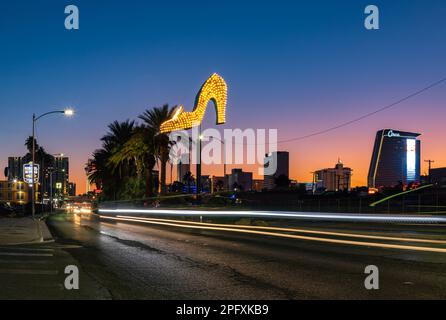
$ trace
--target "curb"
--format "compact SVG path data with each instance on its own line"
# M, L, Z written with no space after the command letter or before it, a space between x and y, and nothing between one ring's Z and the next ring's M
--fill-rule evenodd
M29 245L35 245L54 242L54 240L49 230L44 221L39 220L35 220L33 221L34 229L33 227L34 238L28 239L26 240L28 241L15 242L11 242L1 243L0 245L2 246L6 246Z
M37 242L35 241L28 242L12 243L4 244L0 246L4 247L16 246L25 245L37 245L50 243L54 243L55 242L52 238L52 240L42 241Z
M40 241L38 242L46 242L53 241L53 238L45 222L41 220L37 221L36 222L40 237Z

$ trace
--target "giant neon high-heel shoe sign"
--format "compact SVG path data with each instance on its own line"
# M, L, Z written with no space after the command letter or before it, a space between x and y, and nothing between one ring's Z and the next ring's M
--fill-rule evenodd
M227 85L223 78L217 74L213 74L203 85L197 95L194 108L192 112L184 112L183 106L179 106L172 117L172 118L161 124L160 131L162 133L166 133L179 130L186 130L200 125L203 119L209 101L213 101L217 115L216 125L224 124L225 122L227 99Z

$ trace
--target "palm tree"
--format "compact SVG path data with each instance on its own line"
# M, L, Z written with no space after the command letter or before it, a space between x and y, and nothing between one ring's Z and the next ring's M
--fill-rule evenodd
M170 108L168 104L166 104L161 107L156 107L152 109L147 110L139 116L139 119L143 120L146 127L147 127L155 133L154 140L156 155L160 162L160 176L161 194L165 194L167 190L166 185L166 169L170 151L171 143L168 135L160 132L161 124L168 120L172 118L176 107Z
M109 158L111 154L107 150L103 149L98 149L94 151L92 160L89 164L89 173L88 178L90 183L94 183L96 186L96 188L102 190L104 186L104 184L111 180L111 175L110 175L106 165Z
M140 127L136 127L133 134L127 142L121 147L115 150L115 152L108 158L108 164L112 169L114 171L125 163L133 163L136 168L136 174L138 181L142 180L144 172L146 175L146 195L150 198L153 194L153 169L156 164L154 137L154 131L147 127L142 126Z
M30 154L32 153L33 143L33 138L34 137L30 136L26 139L25 144L25 145L27 149ZM34 140L36 151L38 147L39 147L35 138Z
M121 122L115 121L108 125L109 131L100 139L103 143L103 148L112 152L114 148L119 147L125 144L130 138L133 134L135 127L135 121L127 119L126 121Z
M109 160L113 154L120 150L125 143L132 137L135 129L135 122L133 121L127 120L123 122L115 121L108 126L109 130L106 135L102 137L102 148L94 151L89 177L90 182L95 183L98 188L102 189L105 197L115 199L121 185L124 173L129 174L132 170L132 166L127 163L122 163L113 170L109 170L110 168Z

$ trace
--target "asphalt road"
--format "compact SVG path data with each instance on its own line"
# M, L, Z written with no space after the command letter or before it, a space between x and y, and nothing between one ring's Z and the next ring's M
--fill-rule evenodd
M288 231L282 234L305 236L309 239L282 238L273 235L247 234L239 232L150 224L135 222L105 220L99 221L83 219L77 216L61 214L47 221L56 242L41 249L53 250L55 257L40 257L42 262L53 259L59 261L44 270L59 270L57 275L53 275L53 286L58 285L59 289L39 291L42 298L59 298L100 299L446 299L446 251L445 237L442 227L412 226L393 226L380 229L375 225L325 224L299 223L299 232ZM68 292L61 287L63 275L62 267L68 263L75 263L80 269L80 291ZM45 280L51 275L32 275L14 274L10 280L10 293L30 297L29 291L18 289L33 277L40 279L36 286L52 283ZM379 290L366 290L364 284L365 277L364 270L367 265L376 265L379 269ZM304 233L309 230L331 232L336 234ZM383 244L401 246L403 249L379 247ZM8 262L1 256L4 249L0 248L0 266ZM387 236L405 238L396 240L382 239ZM379 244L374 246L354 244L358 242ZM37 257L21 257L35 263ZM360 235L355 237L338 234L339 232ZM406 246L426 248L419 250L410 250ZM331 239L329 242L313 240L313 238ZM355 241L338 244L337 240ZM441 252L430 252L432 248ZM362 236L381 237L376 239ZM420 244L415 240L424 239Z

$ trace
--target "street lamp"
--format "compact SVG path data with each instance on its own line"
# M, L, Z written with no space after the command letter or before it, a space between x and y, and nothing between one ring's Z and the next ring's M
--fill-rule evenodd
M212 139L216 139L217 140L221 143L223 147L223 151L224 159L223 158L224 164L224 173L223 177L225 185L226 185L226 167L227 163L226 158L226 153L225 140L223 140L219 138L213 136L209 137ZM225 188L226 190L229 188Z
M33 113L32 124L32 160L31 165L32 175L31 173L32 179L32 185L31 183L32 188L31 189L32 193L31 197L32 201L32 217L34 220L35 216L35 186L36 182L34 179L35 175L34 177L35 171L34 173L35 165L35 130L36 122L43 117L52 114L63 114L68 117L70 117L74 115L74 110L70 108L65 109L47 112L39 116L34 115Z

